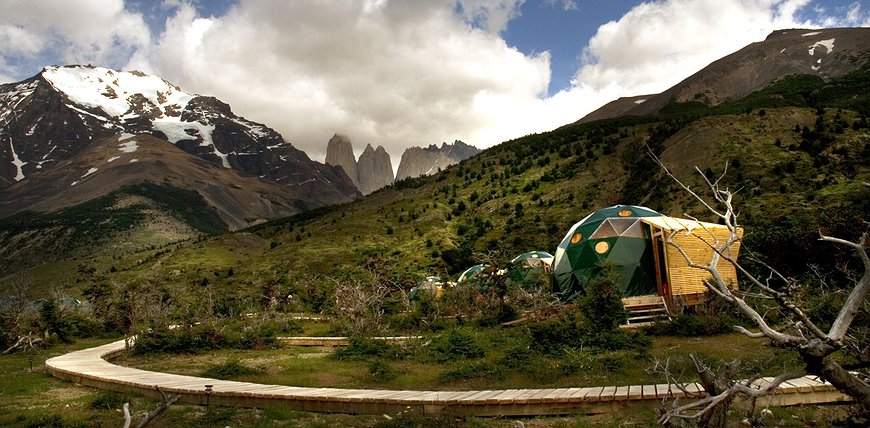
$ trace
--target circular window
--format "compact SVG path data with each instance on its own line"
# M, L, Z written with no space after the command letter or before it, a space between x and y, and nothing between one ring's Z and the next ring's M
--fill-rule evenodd
M582 235L581 233L577 233L572 236L571 241L572 244L576 244L582 239Z
M629 210L622 210L617 214L621 217L627 217L632 215L632 212Z
M606 253L609 249L609 245L606 241L602 241L598 243L597 243L594 248L595 250L598 254L602 254Z

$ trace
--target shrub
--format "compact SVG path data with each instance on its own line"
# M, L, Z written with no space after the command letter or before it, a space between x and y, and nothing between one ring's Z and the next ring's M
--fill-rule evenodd
M703 314L684 313L675 317L669 321L658 321L644 330L649 334L659 336L686 336L690 337L699 336L709 336L727 333L732 331L735 324L735 319L727 315L715 316L717 315Z
M222 364L211 365L201 374L206 377L221 379L229 379L241 376L259 374L263 372L261 369L249 367L244 365L237 359L230 359Z
M529 325L528 332L531 342L531 348L545 354L554 355L558 355L562 353L565 346L572 346L578 341L581 335L575 316L571 313L568 320L559 319L553 319L540 322Z
M340 348L333 353L332 357L339 360L364 360L370 357L400 357L403 353L401 349L398 345L381 340L362 338L351 338L348 346Z
M528 367L531 361L533 360L534 352L526 346L515 345L507 348L503 357L499 360L499 364L505 367L513 369Z
M593 331L605 332L618 330L619 326L627 322L628 315L622 302L623 296L617 286L617 274L612 265L603 264L600 275L590 281L587 287L586 294L580 301L579 305L586 318L586 325Z
M297 333L301 331L301 327L295 321L284 318L255 318L242 320L234 319L219 319L212 322L193 325L187 325L172 329L157 324L138 332L133 354L141 354L157 352L178 353L193 353L216 349L260 349L272 346L279 334Z
M385 361L382 359L376 359L369 364L369 372L373 379L379 382L387 382L394 379L398 376L397 372Z
M473 336L461 330L454 329L449 332L447 336L443 336L434 344L433 348L438 360L443 362L460 359L470 359L481 358L485 356L485 351L481 346L477 344Z

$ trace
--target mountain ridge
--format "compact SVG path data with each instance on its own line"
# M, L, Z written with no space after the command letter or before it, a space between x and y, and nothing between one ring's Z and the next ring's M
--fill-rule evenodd
M575 123L625 116L640 116L658 113L670 103L696 102L709 106L714 106L741 98L750 93L761 89L777 80L789 75L813 75L828 79L841 76L857 69L870 58L866 48L866 40L870 39L870 28L827 28L823 29L785 29L773 31L762 41L752 43L715 61L673 86L658 94L620 98L586 115ZM631 105L640 99L645 101Z
M163 155L176 157L183 152L250 179L263 180L273 184L254 186L263 191L268 188L278 206L295 207L291 210L280 209L274 212L252 206L248 213L232 215L229 223L234 230L252 224L238 221L239 216L258 222L307 209L351 201L359 195L352 183L339 169L313 161L304 153L285 141L281 135L267 126L236 116L229 105L213 97L190 94L161 78L136 71L118 71L100 67L81 66L45 67L41 73L21 82L0 85L0 142L0 203L4 203L0 216L32 208L25 204L9 204L13 197L22 194L17 185L53 170L87 149L91 143L124 135L146 135L166 142L181 151L164 150ZM113 183L106 181L103 194L115 189ZM44 191L35 191L44 199L50 196ZM49 204L54 209L61 208L60 204Z

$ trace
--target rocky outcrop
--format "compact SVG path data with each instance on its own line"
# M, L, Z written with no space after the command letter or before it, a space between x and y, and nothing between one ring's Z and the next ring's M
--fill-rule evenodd
M339 166L345 171L359 191L365 196L385 186L392 184L394 180L390 156L382 146L375 148L368 144L357 161L354 157L352 143L348 137L336 133L328 142L325 162L329 165Z
M449 166L460 162L477 154L480 150L457 139L453 144L442 143L440 148L435 145L431 145L426 148L416 147L411 147L405 150L402 156L396 176L396 180L433 174Z
M351 141L347 136L336 133L328 142L327 146L325 162L327 164L341 167L345 172L357 188L361 190L360 183L358 179L357 161L356 161Z
M358 171L359 189L362 194L367 195L383 187L393 183L393 171L389 155L383 147L379 146L374 150L370 144L368 144L359 158L357 166Z

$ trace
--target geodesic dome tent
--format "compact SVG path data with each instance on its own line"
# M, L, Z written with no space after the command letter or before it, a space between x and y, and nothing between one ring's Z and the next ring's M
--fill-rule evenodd
M457 280L457 284L461 284L465 282L475 278L485 270L491 266L485 263L472 266L464 271Z
M647 208L629 205L614 205L594 212L572 226L557 248L553 268L556 291L566 297L584 294L589 281L601 274L603 262L610 262L618 275L618 286L624 296L635 296L656 294L655 264L648 230L640 219L644 217L656 217L662 214Z
M587 284L601 273L603 263L610 262L618 275L618 286L625 297L656 295L669 299L679 295L686 305L699 302L706 291L705 280L711 277L707 271L691 266L686 257L697 263L708 264L716 254L714 247L724 246L732 234L728 226L666 216L644 207L625 205L617 205L596 211L571 227L557 249L553 269L555 291L567 299L585 293ZM737 282L736 268L721 257L716 267L723 279L736 288ZM739 238L722 251L736 260L741 245ZM743 229L737 229L737 238L742 237Z
M545 251L531 251L519 255L510 261L511 264L517 266L517 265L527 267L543 267L549 269L552 265L554 259L553 255Z
M440 277L434 276L428 276L427 278L409 291L408 298L411 300L419 299L422 293L427 293L435 297L436 299L441 297L445 285Z
M525 283L533 276L538 275L538 277L545 276L551 271L554 258L553 255L545 251L531 251L519 255L510 261L509 273L508 274L509 278L521 284Z

